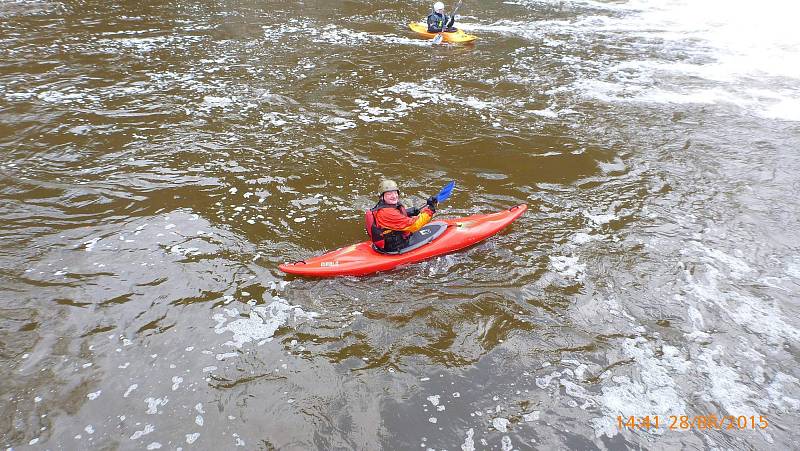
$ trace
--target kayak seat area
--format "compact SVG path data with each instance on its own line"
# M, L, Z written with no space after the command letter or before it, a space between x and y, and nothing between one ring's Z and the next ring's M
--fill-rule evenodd
M397 251L391 252L387 252L379 249L373 244L373 249L380 253L390 255L397 255L406 253L423 246L437 238L443 233L445 232L448 226L447 223L439 221L433 221L411 235L407 246Z

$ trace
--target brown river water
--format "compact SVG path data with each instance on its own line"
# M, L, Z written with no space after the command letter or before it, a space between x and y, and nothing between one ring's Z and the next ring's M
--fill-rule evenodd
M95 1L0 0L0 447L16 449L500 450L557 449L793 449L800 419L800 74L795 11L740 2L467 0L456 23L480 38L474 45L432 45L407 30L407 21L423 19L431 5L420 1ZM530 211L500 234L463 251L367 277L318 280L284 275L276 266L364 240L363 209L373 206L381 177L399 181L406 203L417 204L452 179L458 187L439 211L444 218L491 212L527 202ZM619 420L659 416L659 427L630 428ZM669 420L686 415L688 427Z

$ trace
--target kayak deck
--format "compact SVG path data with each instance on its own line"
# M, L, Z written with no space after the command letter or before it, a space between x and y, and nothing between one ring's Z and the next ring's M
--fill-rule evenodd
M438 238L423 246L403 254L383 254L373 249L371 241L366 241L341 248L317 257L302 261L280 265L279 270L291 274L316 277L361 276L392 269L401 265L413 263L468 247L497 233L515 220L527 210L527 204L521 204L504 211L488 214L482 214L459 218L440 220L449 226Z
M468 34L461 29L456 29L456 32L446 32L442 33L444 41L454 43L465 43L472 42L478 39L477 36ZM439 33L429 33L427 30L427 26L425 23L417 22L413 22L409 24L409 28L419 34L424 38L428 39L432 39Z

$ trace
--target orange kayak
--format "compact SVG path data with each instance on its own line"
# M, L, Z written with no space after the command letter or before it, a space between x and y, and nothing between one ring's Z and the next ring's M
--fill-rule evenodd
M472 42L479 38L477 36L468 34L459 28L454 32L448 32L442 33L444 41L454 43L467 43ZM438 33L427 33L427 24L419 22L413 22L409 24L409 28L421 35L421 37L428 39L433 39Z
M314 277L361 276L392 269L400 265L413 263L468 247L497 233L521 216L527 209L527 204L521 204L504 211L432 222L443 229L438 236L428 243L407 252L399 254L389 254L381 253L373 249L371 241L367 241L345 247L308 260L280 265L279 270L291 274Z

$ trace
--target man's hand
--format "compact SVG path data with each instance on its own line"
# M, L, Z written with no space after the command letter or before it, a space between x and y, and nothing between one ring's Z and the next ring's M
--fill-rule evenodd
M436 206L438 203L438 199L434 196L432 196L427 199L426 203L429 208L434 212L436 211Z

